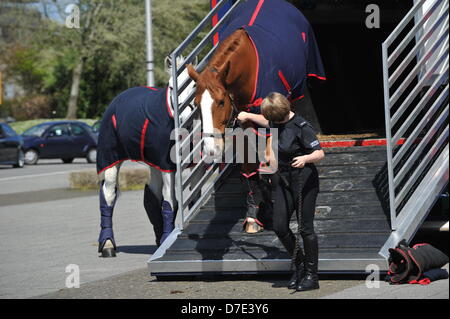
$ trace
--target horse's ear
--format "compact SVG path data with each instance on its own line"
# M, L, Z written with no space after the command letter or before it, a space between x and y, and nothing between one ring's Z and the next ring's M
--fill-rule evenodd
M197 67L198 66L198 62L199 62L198 60L198 56L196 56L194 62L193 63L194 67Z
M172 64L172 60L170 56L166 56L165 60L164 61L164 67L166 72L170 75L171 75Z
M192 65L193 64L187 64L186 67L188 71L189 76L196 82L197 82L199 75Z

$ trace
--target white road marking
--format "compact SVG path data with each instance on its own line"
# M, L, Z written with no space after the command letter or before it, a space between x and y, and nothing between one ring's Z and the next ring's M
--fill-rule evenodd
M67 171L64 171L48 173L37 174L20 176L8 177L4 178L0 178L0 182L2 181L6 181L22 179L29 178L41 177L48 176L57 175L68 174L68 173L80 171L81 170L71 170Z

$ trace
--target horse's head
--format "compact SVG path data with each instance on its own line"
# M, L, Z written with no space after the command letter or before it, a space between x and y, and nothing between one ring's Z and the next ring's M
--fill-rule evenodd
M194 102L196 106L200 108L202 117L203 134L207 136L204 140L205 144L204 152L208 155L213 156L219 155L223 152L224 144L223 135L226 127L232 116L233 108L230 96L227 91L225 82L228 72L229 64L226 68L219 69L209 66L199 74L192 65L187 65L187 69L190 77L196 82L196 92Z

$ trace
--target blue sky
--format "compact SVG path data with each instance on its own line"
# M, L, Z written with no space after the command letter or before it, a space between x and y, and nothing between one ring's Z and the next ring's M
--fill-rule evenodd
M62 18L58 12L58 6L61 8L66 8L75 1L71 0L57 0L55 5L52 0L43 0L38 3L32 4L29 5L33 7L34 7L40 12L44 14L45 13L44 6L45 5L47 9L47 13L50 18L54 20L62 23L65 21L64 16Z

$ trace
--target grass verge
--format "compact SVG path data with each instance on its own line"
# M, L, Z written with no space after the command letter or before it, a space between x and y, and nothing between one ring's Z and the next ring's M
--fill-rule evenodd
M120 190L124 191L131 190L138 190L143 189L145 185L148 181L148 169L144 168L140 169L126 168L122 168L119 173L119 180ZM95 171L91 170L82 171L74 172L70 173L69 180L70 188L74 189L83 190L87 190L98 189L100 184L101 179L103 179L103 176L97 175Z
M8 124L19 134L21 134L28 129L36 125L50 121L58 121L62 120L63 121L68 119L33 119L35 120L19 121L13 122ZM98 119L76 119L79 121L84 122L89 125L93 125L97 120Z

